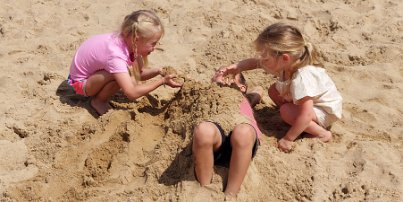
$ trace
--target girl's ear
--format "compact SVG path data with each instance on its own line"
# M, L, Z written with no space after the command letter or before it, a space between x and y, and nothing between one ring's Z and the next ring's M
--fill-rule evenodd
M280 56L281 57L281 61L282 65L284 68L289 66L292 62L292 57L289 55L291 54L285 53Z
M290 62L291 60L291 56L289 54L285 53L281 55L281 59L285 62Z

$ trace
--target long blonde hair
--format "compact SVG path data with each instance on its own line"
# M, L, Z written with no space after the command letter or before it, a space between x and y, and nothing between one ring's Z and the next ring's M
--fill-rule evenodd
M136 63L134 63L128 67L130 75L138 82L141 80L140 75L140 67L147 67L148 61L146 56L144 57L137 55L137 50L136 39L141 38L149 39L159 32L162 36L164 33L164 28L159 18L153 11L147 10L139 10L133 12L125 17L123 22L121 26L120 33L125 39L129 37L132 41L132 47L131 47Z
M317 51L313 45L305 40L304 36L301 33L297 28L287 24L283 23L276 23L269 26L262 31L254 42L257 50L268 50L272 53L279 55L286 53L292 56L294 60L292 66L292 72L295 72L299 68L308 65L312 65L316 66L323 67L323 65L318 59Z

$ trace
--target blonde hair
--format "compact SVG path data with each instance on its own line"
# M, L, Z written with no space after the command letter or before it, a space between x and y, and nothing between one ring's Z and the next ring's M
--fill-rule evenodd
M159 18L153 11L147 10L139 10L133 12L125 17L121 26L120 33L124 38L130 38L133 44L131 48L136 59L136 63L132 63L134 64L129 67L129 73L136 81L140 81L140 66L146 67L148 63L147 56L143 57L137 55L137 50L136 39L140 38L149 39L156 35L154 34L160 33L162 37L164 33L164 28Z
M259 51L268 50L273 54L280 55L286 53L290 55L294 58L294 62L292 65L292 72L301 67L308 65L313 65L323 67L322 63L318 59L317 52L315 48L311 43L307 42L304 37L301 33L297 28L287 24L283 23L276 23L269 26L262 31L254 42L257 50Z

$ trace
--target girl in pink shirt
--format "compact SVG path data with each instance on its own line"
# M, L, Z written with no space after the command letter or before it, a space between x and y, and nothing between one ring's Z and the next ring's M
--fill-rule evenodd
M149 93L165 83L171 87L179 87L182 85L173 81L176 75L167 75L159 68L144 68L147 64L147 56L154 51L156 45L164 33L164 29L160 20L153 11L145 10L138 10L125 17L119 33L111 33L94 36L83 43L76 52L71 65L68 82L75 90L77 94L92 97L90 105L101 115L107 112L110 108L109 99L120 90L131 100L134 100ZM163 78L154 82L142 84L140 81L148 80L158 75L164 76Z

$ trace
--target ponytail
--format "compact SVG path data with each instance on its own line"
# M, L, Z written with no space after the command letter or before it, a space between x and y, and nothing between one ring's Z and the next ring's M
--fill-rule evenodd
M303 56L305 57L300 57L301 62L305 64L300 66L312 65L317 66L318 66L323 68L323 64L318 60L318 54L316 49L313 45L313 44L309 42L305 42L304 47L304 51ZM305 61L307 62L304 62Z
M299 68L308 65L313 65L323 67L322 63L318 60L318 56L317 52L315 48L311 43L307 42L302 34L296 27L283 23L276 23L269 26L262 31L257 38L255 42L257 49L267 49L273 52L278 53L285 53L290 54L294 59L294 63L291 65L294 71Z

